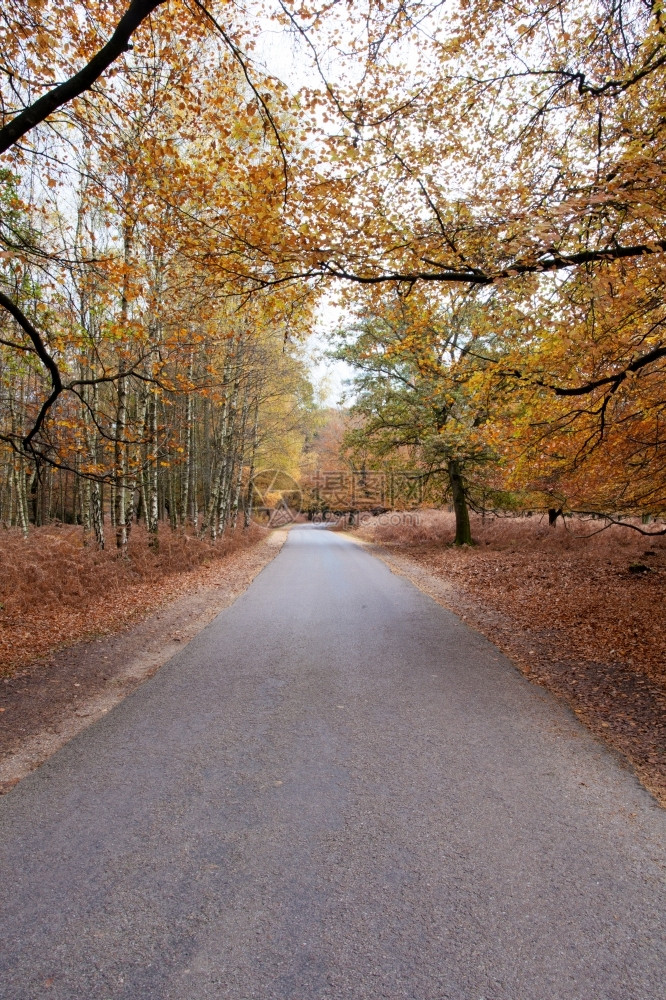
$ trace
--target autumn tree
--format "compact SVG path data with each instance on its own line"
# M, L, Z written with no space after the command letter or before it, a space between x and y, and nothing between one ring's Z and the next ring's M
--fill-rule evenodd
M487 353L465 387L465 407L476 414L487 394L503 393L504 460L517 488L561 497L569 505L647 513L663 511L660 391L666 348L660 311L664 230L664 21L661 7L634 1L508 5L500 0L457 3L363 0L350 20L346 4L315 6L281 0L276 7L315 74L293 94L249 58L260 21L256 7L236 16L227 6L142 3L50 9L15 0L3 15L7 42L1 135L16 188L14 211L30 220L19 232L3 231L3 252L11 258L0 296L6 314L7 348L30 385L5 439L21 463L56 461L55 416L65 429L96 407L94 383L113 385L114 402L85 447L87 455L113 456L114 515L121 538L128 497L140 487L139 462L159 462L140 436L156 438L154 397L186 387L193 354L188 346L209 303L277 294L279 305L265 314L300 308L326 282L398 288L403 299L420 286L465 288L484 318ZM70 191L79 186L97 224L74 242ZM81 288L95 299L93 338L73 313L82 303ZM145 428L134 438L115 431L133 422ZM77 455L77 429L71 426L67 448ZM63 85L55 85L49 67L58 66ZM84 377L79 355L88 350Z
M650 260L609 262L590 271L578 271L566 280L535 286L530 294L521 284L488 301L483 315L497 350L487 361L474 391L489 393L505 402L498 414L498 432L510 487L525 493L525 505L604 514L661 515L666 497L662 429L665 400L663 327L664 299L656 289L663 283L660 262Z
M3 136L14 169L4 177L11 210L2 233L7 277L0 292L5 310L7 379L18 364L29 383L17 394L8 386L4 441L14 455L5 511L9 521L28 525L26 490L36 490L36 510L77 520L104 545L104 511L109 510L119 548L124 549L135 515L143 517L155 543L159 521L167 513L173 528L189 520L216 534L237 520L246 460L252 461L266 431L269 407L292 392L284 364L274 364L286 335L297 338L310 316L310 300L300 290L255 296L240 318L234 316L246 288L225 242L225 227L245 257L256 225L266 233L279 210L287 170L286 149L277 127L283 95L275 85L270 111L235 41L236 26L217 22L214 10L133 3L117 23L121 9L74 8L34 19L28 7L10 7L5 28L15 32L7 51ZM44 55L71 77L68 86L50 88ZM257 358L283 372L285 385L268 388ZM52 500L54 479L68 484L57 507ZM112 41L95 55L98 39L108 32ZM30 97L45 88L47 101ZM195 425L203 415L205 432Z
M319 101L342 126L326 137L330 157L313 187L304 240L311 252L304 274L331 276L368 287L397 286L405 296L420 285L467 288L480 307L479 321L491 346L468 388L480 402L488 391L505 397L497 425L503 433L507 485L523 492L525 503L595 511L652 514L664 511L661 411L664 356L661 271L665 242L663 94L666 57L662 8L638 3L527 5L477 2L469 4L366 4L353 32L311 16L307 7L290 6L286 14L316 59L325 42L339 49L341 59L322 62ZM336 192L339 211L325 215L317 192Z
M494 457L487 432L487 402L468 391L469 382L477 367L473 356L484 346L474 327L475 306L461 296L436 296L415 292L406 298L385 293L364 298L355 322L340 333L340 345L335 355L359 371L353 383L353 411L363 418L361 425L346 436L349 446L368 460L387 462L420 477L438 503L450 498L456 514L455 544L471 544L468 500L479 506L489 487L483 471Z

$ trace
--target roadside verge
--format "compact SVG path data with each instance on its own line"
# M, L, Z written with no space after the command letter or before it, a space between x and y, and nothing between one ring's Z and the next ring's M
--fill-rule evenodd
M560 656L556 631L540 628L538 621L529 629L513 618L509 610L491 606L479 595L464 589L454 579L447 579L445 567L434 573L414 556L405 554L355 536L351 536L384 562L395 573L404 576L418 588L489 639L508 656L521 673L565 702L591 732L617 753L661 806L666 807L666 693L662 685L622 663ZM599 645L603 649L603 635Z
M205 573L205 583L185 593L131 627L115 633L75 644L51 654L45 662L39 662L0 682L0 794L5 793L78 733L103 716L144 681L155 674L170 658L246 590L257 575L279 552L288 534L287 529L277 529L251 547L230 554Z

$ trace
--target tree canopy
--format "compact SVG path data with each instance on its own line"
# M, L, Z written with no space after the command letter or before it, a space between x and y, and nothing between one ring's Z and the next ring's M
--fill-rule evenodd
M664 511L664 327L666 22L661 3L626 0L508 3L503 0L370 0L316 4L275 0L233 6L219 0L134 0L123 2L10 0L0 18L2 45L0 287L3 397L1 439L14 457L8 481L17 482L44 463L114 484L119 521L124 494L136 494L136 470L158 460L151 444L169 423L156 417L158 399L209 393L219 373L223 452L233 449L226 422L237 404L235 365L270 337L293 339L311 326L319 292L330 285L376 324L407 308L411 332L391 344L391 372L378 371L373 393L387 392L401 364L419 375L411 407L441 398L456 385L458 414L485 414L466 434L502 471L495 485L576 509L656 515ZM267 40L271 31L292 54L294 72L279 80ZM466 335L442 361L432 361L464 315Z

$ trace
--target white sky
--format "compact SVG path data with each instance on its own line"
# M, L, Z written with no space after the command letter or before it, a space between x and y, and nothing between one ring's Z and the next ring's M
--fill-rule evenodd
M344 363L325 358L324 354L332 346L328 335L343 322L343 315L330 299L323 299L319 305L315 325L315 329L304 345L304 356L322 406L338 406L345 388L344 382L354 375L353 369ZM313 65L306 45L295 35L282 30L275 24L266 20L264 29L258 39L253 58L272 75L280 79L294 93L301 88L321 85L321 81Z
M331 346L330 334L343 322L344 315L332 301L323 300L319 308L315 330L305 344L305 355L311 374L311 378L319 393L321 406L338 406L346 388L344 382L353 376L354 370L346 363L325 358L324 354Z

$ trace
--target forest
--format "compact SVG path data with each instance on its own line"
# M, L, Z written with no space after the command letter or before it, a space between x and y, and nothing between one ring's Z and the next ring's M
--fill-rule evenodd
M61 645L123 627L194 586L222 587L213 565L223 556L244 587L263 563L258 547L280 505L292 517L381 515L364 533L463 588L449 604L519 660L541 656L542 670L583 659L595 669L563 667L553 685L611 726L650 772L663 689L663 642L646 623L660 594L666 500L666 306L663 295L666 242L666 17L661 0L370 0L318 3L283 0L7 0L0 14L0 476L0 646L4 675L42 663ZM332 408L314 383L307 344L326 337L328 362L350 372L345 400Z
M244 1000L409 1000L664 1000L663 874L666 779L666 0L0 0L0 809L2 872L0 995L8 1000Z
M631 0L550 3L365 1L359 4L203 4L196 0L50 3L46 0L10 0L2 12L2 144L0 251L0 521L23 532L54 521L79 524L92 545L125 547L133 523L142 523L155 546L161 524L214 538L251 517L253 474L258 467L281 468L297 477L319 420L302 348L323 303L335 300L343 320L330 349L357 372L345 459L354 468L395 468L423 478L437 502L453 501L458 512L456 542L471 542L466 508L601 516L655 533L664 509L664 178L666 25L660 4Z

